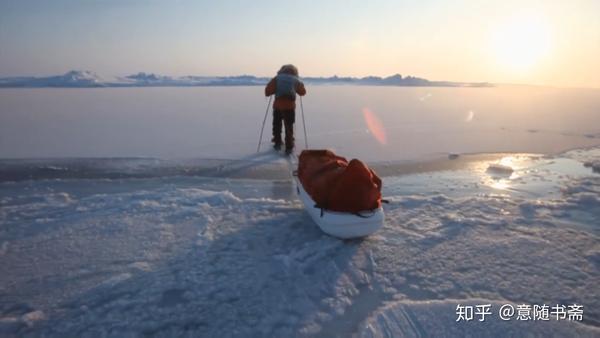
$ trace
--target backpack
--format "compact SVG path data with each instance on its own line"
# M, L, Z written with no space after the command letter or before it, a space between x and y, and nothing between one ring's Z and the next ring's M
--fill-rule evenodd
M276 76L276 88L275 97L278 98L284 97L292 100L296 100L296 88L299 80L296 76L288 74L282 73Z

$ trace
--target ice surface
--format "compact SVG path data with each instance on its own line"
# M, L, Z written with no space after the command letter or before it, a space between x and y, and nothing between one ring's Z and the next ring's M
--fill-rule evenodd
M267 149L261 152L235 159L213 159L209 158L195 159L164 160L153 158L70 158L17 160L5 159L0 159L0 182L9 181L19 181L31 179L73 179L77 178L96 179L154 178L174 176L182 176L269 179L290 179L289 161L279 153Z
M386 226L365 240L341 241L323 234L302 209L291 183L289 162L268 149L268 124L262 152L254 154L266 102L259 87L222 88L36 89L0 89L0 212L0 336L207 336L212 337L245 336L455 336L470 335L598 336L600 324L600 201L599 148L583 148L556 155L567 148L597 146L600 141L598 91L545 88L414 88L321 86L310 88L304 103L311 148L332 147L342 155L367 160L384 179ZM456 304L584 304L583 322L520 323L516 322L456 323ZM378 142L364 120L363 107L380 121L386 136L384 144ZM65 80L94 82L95 74L73 73ZM149 74L137 74L145 81L168 80ZM496 163L511 169L500 173L487 169ZM302 134L296 133L297 144L302 148Z
M273 180L175 175L21 180L0 182L0 336L219 336L359 336L363 337L465 335L599 336L600 320L600 246L600 176L582 163L598 159L598 148L568 152L554 157L524 154L503 155L500 161L514 168L513 174L496 177L486 170L497 158L445 160L463 168L384 176L386 222L384 228L364 240L342 241L323 234L304 212L289 179ZM499 321L456 323L456 304L583 304L583 322L524 323Z
M488 171L493 173L500 174L506 174L510 175L514 171L512 167L509 166L496 163L493 163L488 166Z
M366 161L410 161L436 157L445 158L450 154L501 152L557 153L568 149L600 145L600 90L525 87L455 88L358 86L308 86L303 102L309 144L310 148L332 148L345 156L359 158ZM247 87L36 89L0 89L0 158L93 158L138 157L166 159L185 158L241 159L255 153L267 102L261 86ZM381 144L368 128L363 111L366 107L379 122L385 134L385 144ZM296 118L296 142L300 150L304 145L301 111L298 107ZM265 129L263 146L267 147L271 136L269 115ZM60 166L45 169L59 171Z

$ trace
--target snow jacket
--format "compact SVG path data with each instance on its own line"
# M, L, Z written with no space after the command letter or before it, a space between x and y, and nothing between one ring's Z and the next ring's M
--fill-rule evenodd
M265 96L275 95L275 100L272 107L277 110L294 110L296 106L295 102L296 98L296 94L303 96L306 94L306 90L301 80L295 75L284 73L280 73L272 79L271 79L265 88Z

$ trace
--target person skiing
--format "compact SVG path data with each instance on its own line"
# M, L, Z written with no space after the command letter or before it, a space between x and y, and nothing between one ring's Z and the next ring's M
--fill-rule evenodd
M272 140L274 149L280 150L282 145L281 132L282 134L282 122L285 127L285 153L290 155L294 147L294 142L293 125L295 121L296 94L303 96L307 93L303 83L299 78L298 70L293 64L288 64L282 66L275 77L271 79L265 88L265 96L275 95L275 99L273 105L273 126L272 128L273 136Z

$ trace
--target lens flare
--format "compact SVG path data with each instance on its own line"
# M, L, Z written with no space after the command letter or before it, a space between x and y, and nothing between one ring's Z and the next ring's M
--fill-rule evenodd
M465 122L471 122L473 120L474 116L475 116L474 111L470 110L471 111L468 111L466 119L465 117Z
M431 97L432 95L431 93L427 93L427 94L419 98L419 100L423 102Z
M368 108L363 108L362 112L369 131L381 145L386 145L387 143L386 133L382 123L372 111Z

